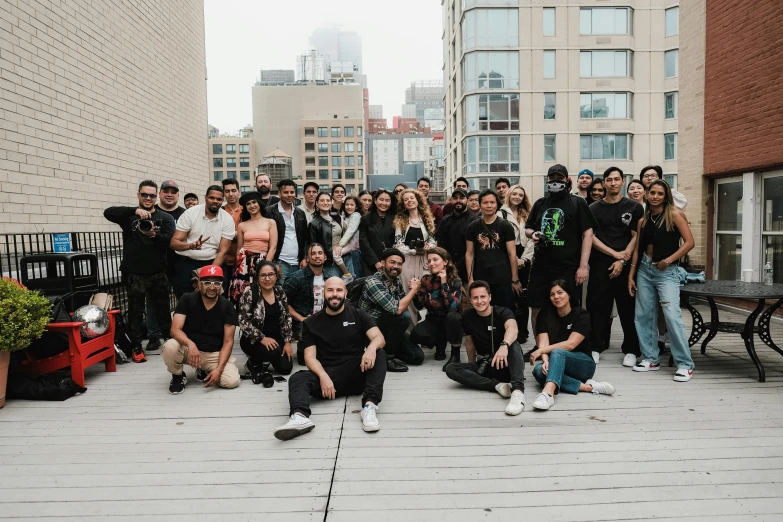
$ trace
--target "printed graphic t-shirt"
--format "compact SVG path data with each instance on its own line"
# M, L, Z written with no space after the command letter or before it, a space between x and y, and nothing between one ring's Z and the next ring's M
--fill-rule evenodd
M579 266L583 233L590 228L595 229L595 220L587 205L586 201L578 196L569 195L560 199L542 198L536 201L528 218L526 227L542 233L545 237L536 248L534 265L545 267L549 271L556 271L574 269Z
M491 224L484 223L483 218L479 218L468 225L466 232L466 241L473 243L474 258L472 279L486 281L489 285L506 284L511 284L511 268L506 243L515 241L515 235L513 226L505 220L498 218Z
M323 307L324 301L324 279L323 274L319 276L314 276L313 283L313 314L321 311Z

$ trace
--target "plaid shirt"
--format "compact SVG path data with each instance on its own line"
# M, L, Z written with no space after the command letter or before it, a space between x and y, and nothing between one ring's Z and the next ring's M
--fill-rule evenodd
M380 271L369 277L365 283L362 295L359 302L359 308L367 312L375 319L384 314L390 314L397 315L400 299L406 295L401 282L398 278L393 281L386 276L384 272Z

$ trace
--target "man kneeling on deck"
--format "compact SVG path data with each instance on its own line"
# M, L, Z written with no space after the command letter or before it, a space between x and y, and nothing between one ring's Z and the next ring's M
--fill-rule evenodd
M289 387L290 419L286 424L277 428L273 434L280 440L289 440L312 430L316 426L310 419L310 397L320 395L327 400L341 396L363 393L361 418L364 431L373 432L381 429L376 415L377 405L381 402L386 371L386 358L384 353L377 353L384 345L384 338L370 315L346 303L346 286L341 278L333 277L324 282L324 307L321 311L306 318L303 323L302 339L298 342L304 347L304 359L308 370L299 371L290 378Z
M490 286L485 281L475 281L469 285L468 292L473 308L464 313L461 320L462 328L466 336L467 363L453 363L447 366L445 370L449 378L467 387L489 391L495 391L503 397L511 398L504 412L509 415L518 415L524 410L524 357L517 339L518 327L512 310L498 306L491 306Z
M181 394L184 390L187 380L182 365L188 364L197 370L197 379L204 381L206 387L218 385L224 388L236 388L240 382L239 372L231 356L237 322L237 314L232 304L222 295L223 272L220 266L206 265L199 270L198 290L181 295L177 304L172 321L171 334L172 338L164 344L162 357L172 377L169 388L170 394Z

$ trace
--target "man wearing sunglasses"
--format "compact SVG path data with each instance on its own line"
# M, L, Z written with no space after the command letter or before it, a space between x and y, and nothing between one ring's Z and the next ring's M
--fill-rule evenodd
M162 336L168 337L171 324L168 289L169 285L166 273L166 262L168 246L175 231L175 220L167 213L155 208L158 193L157 184L149 179L140 183L137 194L138 200L138 207L128 207L120 206L107 208L104 212L104 218L122 227L123 239L123 258L121 264L122 278L127 288L128 306L128 325L133 346L132 361L139 363L147 361L142 346L143 332L142 328L145 305L145 296L149 295Z
M197 380L204 380L204 387L219 386L225 388L236 388L240 382L239 372L231 355L233 347L235 330L238 323L236 311L228 299L222 296L223 269L219 266L207 265L199 270L198 290L182 295L177 304L171 326L171 339L164 344L162 357L172 377L169 388L170 393L175 395L183 392L187 381L183 366L186 364L196 369Z

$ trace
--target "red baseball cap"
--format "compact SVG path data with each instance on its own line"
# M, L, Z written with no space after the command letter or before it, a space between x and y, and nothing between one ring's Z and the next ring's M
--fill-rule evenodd
M208 277L223 278L223 272L221 266L212 265L208 265L201 268L199 272L199 279L208 278Z

